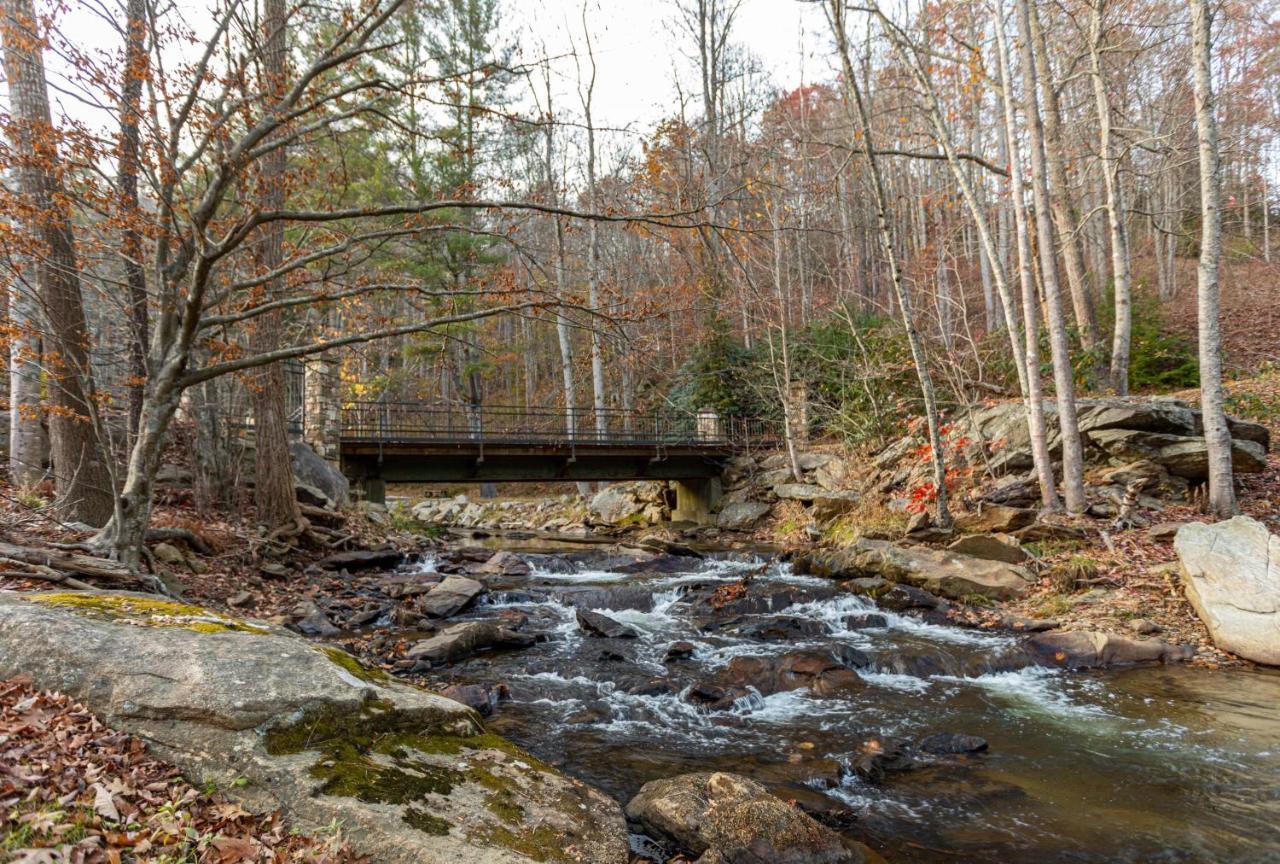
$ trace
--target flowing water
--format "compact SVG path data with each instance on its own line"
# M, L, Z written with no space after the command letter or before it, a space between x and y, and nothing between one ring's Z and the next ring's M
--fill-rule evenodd
M1072 862L1280 862L1280 674L1257 671L1214 671L1172 666L1086 674L1001 666L1016 638L932 624L876 608L869 600L835 591L829 581L794 575L786 565L749 558L688 559L687 572L644 573L597 556L533 556L534 571L492 594L471 616L527 615L526 630L547 634L546 640L524 651L479 656L448 671L455 681L506 682L512 697L498 709L491 725L548 761L626 801L649 779L698 770L728 770L752 776L898 861ZM751 691L726 710L712 711L688 701L690 686L715 677L735 655L774 655L805 648L862 653L864 688L818 699L798 690L763 696ZM918 737L938 730L981 736L991 745L986 753L936 759L873 784L831 767L852 764L869 741ZM765 606L728 624L708 618L707 593L756 570L750 593L771 598ZM820 620L823 632L766 642L735 631L779 614ZM602 639L585 635L575 621L575 607L594 609L634 628L636 639ZM695 655L682 663L664 663L665 650L676 639L694 643ZM865 627L867 612L884 615L883 626Z

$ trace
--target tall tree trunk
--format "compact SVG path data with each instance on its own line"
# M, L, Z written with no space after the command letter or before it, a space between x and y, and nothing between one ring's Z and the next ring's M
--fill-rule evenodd
M566 436L571 441L576 437L578 426L578 413L573 364L572 330L570 321L563 307L558 305L555 310L556 329L559 346ZM546 95L546 122L544 126L544 166L548 201L553 207L559 204L558 179L555 170L553 94L549 69L544 67ZM567 256L564 226L560 217L552 214L556 253L554 275L557 300L562 304L567 300L566 260ZM580 495L589 496L592 490L589 483L579 482L577 488Z
M149 320L142 243L139 228L141 220L138 191L139 152L140 148L139 132L142 86L147 74L146 33L147 29L145 0L128 0L126 16L126 48L123 74L118 162L118 181L122 219L121 255L130 312L128 407L128 442L131 446L136 437L144 395L149 345Z
M1020 55L1024 79L1026 83L1025 102L1026 121L1030 135L1033 195L1041 273L1053 361L1055 387L1063 449L1063 493L1067 509L1073 513L1082 513L1086 506L1083 483L1083 451L1075 407L1073 372L1054 252L1054 238L1046 163L1045 136L1037 95L1037 71L1032 49L1031 27L1034 11L1031 0L1016 0L1020 35Z
M924 403L936 494L936 520L941 527L949 527L952 521L947 502L946 471L937 400L922 340L916 326L910 297L905 286L894 247L890 226L889 200L873 143L873 129L869 110L863 97L848 50L843 0L829 0L826 10L840 56L846 89L846 99L853 103L861 128L861 145L869 165L880 245L887 262L894 291L900 309Z
M1009 205L1013 216L1022 303L1025 366L1027 370L1026 411L1034 465L1039 483L1042 507L1050 511L1061 510L1047 440L1047 431L1044 413L1044 394L1040 371L1038 303L1034 270L1034 260L1024 199L1024 180L1017 136L1017 126L1006 38L1004 3L999 1L995 25L998 68L1002 89L1003 140L1009 174Z
M9 468L11 483L20 487L32 486L43 479L47 445L41 420L41 393L39 305L31 286L25 284L25 279L17 278L11 284L9 290L9 325L11 329L9 344Z
M606 410L606 387L603 350L603 336L598 322L593 322L590 332L590 344L593 391L593 407L596 433L599 440L606 440L608 429ZM588 206L593 213L598 210L596 167L596 144L592 113L593 96L596 77L596 65L590 39L590 34L584 19L584 31L587 43L591 74L583 102L587 139L587 158ZM588 304L598 314L600 307L599 274L601 264L601 258L598 223L593 219L588 221Z
M1090 19L1091 74L1099 126L1099 143L1111 248L1115 316L1110 367L1111 386L1117 396L1128 396L1131 323L1131 273L1126 211L1119 176L1119 157L1115 154L1111 138L1111 111L1102 69L1101 50L1103 9L1106 0L1093 0Z
M296 500L288 437L285 369L283 363L275 362L258 368L247 376L255 431L255 498L258 520L271 529L301 525L301 514ZM265 93L277 93L283 88L287 75L286 0L264 0L263 9ZM285 148L273 149L261 159L262 210L279 210L284 204L284 175L287 167ZM284 222L275 221L262 228L259 261L263 272L275 271L283 264ZM283 318L280 309L261 316L250 337L252 352L261 353L278 349ZM279 279L273 279L265 286L266 300L278 294L281 288Z
M1217 518L1229 518L1237 511L1233 480L1231 435L1226 421L1222 377L1222 348L1219 317L1219 273L1221 254L1221 168L1211 66L1211 16L1207 0L1189 0L1192 21L1191 28L1196 121L1199 155L1202 234L1198 274L1199 353L1202 415L1209 465L1209 505Z
M1037 3L1025 3L1019 0L1019 8L1026 10L1030 32L1022 37L1031 40L1022 50L1031 52L1043 104L1039 121L1043 128L1042 140L1047 168L1049 203L1060 243L1077 326L1080 330L1082 345L1091 350L1100 340L1093 297L1090 290L1064 163L1063 152L1066 139L1062 124L1058 95L1053 82L1047 46L1040 20Z
M46 331L45 347L51 447L58 511L63 518L101 527L112 517L114 497L106 447L93 398L93 378L88 351L89 342L74 237L58 167L57 136L53 130L42 56L43 40L39 34L31 0L1 0L4 64L12 115L12 145L19 158L18 185L29 211L24 215L31 233L43 245L33 264Z

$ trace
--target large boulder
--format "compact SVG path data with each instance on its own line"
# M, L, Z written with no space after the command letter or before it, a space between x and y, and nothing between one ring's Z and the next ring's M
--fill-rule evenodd
M433 587L418 600L418 607L421 612L434 618L447 618L461 611L487 589L480 581L457 575L450 575Z
M1036 510L1028 508L1021 508L994 504L984 506L979 510L958 515L955 519L955 529L976 533L1007 533L1024 528L1032 524L1036 518Z
M589 523L598 526L617 527L646 524L655 521L650 515L660 515L664 501L661 485L651 482L637 482L612 484L599 491L590 499L587 509Z
M850 666L855 663L866 664L866 657L852 649L848 658L838 658L831 652L802 650L789 652L779 656L734 656L717 677L717 682L734 689L752 687L764 696L806 688L814 696L827 696L864 689L866 683Z
M1186 594L1218 646L1225 650L1258 663L1280 666L1280 538L1270 533L1263 524L1249 517L1239 516L1217 524L1190 523L1178 529L1174 543L1180 562Z
M1154 639L1137 640L1111 633L1096 631L1058 631L1033 635L1023 645L1023 649L1036 664L1073 669L1098 668L1160 662L1165 663L1189 660L1194 652L1191 646L1170 644Z
M638 634L634 629L603 614L585 609L577 609L576 614L576 619L579 626L586 635L601 638L637 638Z
M984 559L1014 564L1020 564L1025 562L1031 557L1022 547L1017 538L1001 533L967 535L951 543L947 547L949 551Z
M739 775L710 771L647 782L625 808L627 817L651 836L696 857L699 864L861 864L866 858L854 844L845 842L841 836L804 813L770 794L762 785Z
M315 563L320 568L328 570L345 570L352 571L368 569L388 569L398 566L404 562L406 556L402 551L393 547L383 549L365 550L356 550L334 553L319 560Z
M1145 460L1160 466L1171 475L1189 480L1202 480L1208 477L1208 449L1202 436L1188 436L1129 429L1104 429L1089 433L1088 438L1114 459L1126 461ZM1266 468L1266 447L1257 441L1235 437L1232 441L1232 455L1233 469L1238 473L1258 473Z
M724 505L717 518L717 527L723 530L745 531L750 529L761 519L770 512L770 505L766 503L753 501L743 501Z
M316 833L339 823L352 844L378 862L466 861L487 864L526 864L533 861L626 862L626 831L620 808L607 796L566 777L484 729L476 713L461 704L396 681L336 649L316 646L279 628L223 617L205 609L139 595L74 593L28 594L0 592L0 679L25 674L39 687L66 691L111 726L140 737L155 754L176 764L193 784L233 789L244 807L255 810L283 809L295 828Z
M812 484L787 482L774 485L772 491L776 497L786 500L796 500L806 502L811 502L815 499L827 496L829 493L823 487Z
M436 634L411 646L406 653L407 660L414 662L413 671L424 671L435 665L454 662L486 649L498 647L515 648L529 647L536 640L532 635L519 632L493 620L464 621L450 626Z
M337 506L346 506L350 501L350 487L349 482L337 465L320 457L310 445L304 442L292 442L289 447L293 472L296 482L318 490L330 501Z
M1032 584L1031 574L1022 566L918 546L902 546L889 541L861 538L849 547L825 553L817 553L807 559L805 565L814 572L841 578L880 576L887 580L906 583L955 600L976 594L995 599L1008 599L1026 595Z

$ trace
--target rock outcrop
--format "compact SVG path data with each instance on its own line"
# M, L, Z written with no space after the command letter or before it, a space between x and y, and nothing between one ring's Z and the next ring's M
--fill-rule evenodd
M141 737L157 755L178 765L192 782L234 790L248 808L283 809L300 829L315 831L340 822L353 845L379 862L464 861L479 864L526 864L533 861L624 863L628 858L625 827L619 807L603 794L563 776L484 728L475 712L457 702L402 684L335 649L317 646L278 628L223 617L204 609L140 595L75 593L19 594L0 592L0 678L25 674L38 686L68 692L111 726Z
M1205 624L1218 647L1252 661L1269 665L1280 665L1280 538L1270 533L1265 525L1249 517L1238 516L1216 524L1191 523L1178 528L1174 543L1179 558L1186 595Z
M995 599L1006 599L1024 596L1032 585L1032 577L1025 568L1013 564L918 546L902 546L888 541L863 538L845 549L815 553L797 562L801 569L838 578L874 576L919 587L940 595L959 600L975 594Z
M1139 477L1145 479L1144 506L1185 499L1190 484L1202 481L1208 476L1201 412L1177 399L1160 398L1148 400L1082 399L1077 402L1080 431L1088 470L1086 478L1104 501L1122 494L1126 484ZM1023 508L1036 505L1040 494L1034 475L1026 474L1033 466L1029 436L1022 403L1006 401L955 419L956 437L967 440L957 462L1011 477L985 494L984 502ZM864 488L883 494L893 490L906 490L929 481L928 465L912 456L923 440L909 435L890 444L874 458L863 478ZM1228 418L1233 440L1233 462L1238 473L1263 471L1270 441L1267 428L1259 424ZM1044 403L1049 448L1053 458L1060 458L1062 444L1055 403L1049 400ZM1012 531L1010 527L965 524L964 514L956 513L958 529Z
M771 795L762 785L739 775L719 772L689 774L648 782L626 806L627 817L649 835L694 857L701 864L860 864L867 859L859 847L796 808Z

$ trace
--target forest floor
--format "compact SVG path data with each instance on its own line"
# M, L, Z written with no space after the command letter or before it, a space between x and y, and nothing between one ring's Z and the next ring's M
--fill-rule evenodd
M197 864L266 864L270 862L298 862L302 864L359 864L368 860L353 853L336 828L314 836L291 832L279 813L251 814L235 802L234 790L196 789L186 782L174 767L149 755L140 739L104 726L91 712L62 694L34 689L28 679L18 678L0 682L0 859L17 864L112 864L123 861L190 862Z

